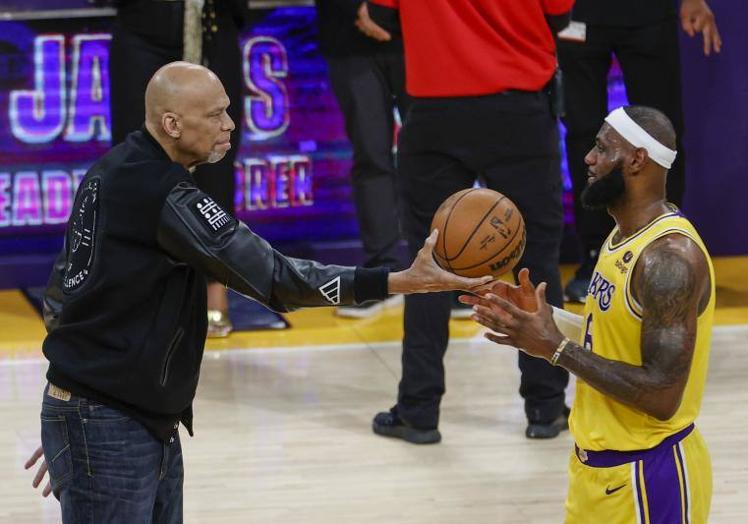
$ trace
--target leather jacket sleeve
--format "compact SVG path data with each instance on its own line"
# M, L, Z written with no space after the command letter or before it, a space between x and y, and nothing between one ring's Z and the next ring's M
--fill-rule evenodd
M43 319L47 333L51 333L59 324L59 319L62 307L63 292L62 289L62 281L66 263L67 253L66 246L63 246L54 263L43 299Z
M158 243L169 255L212 277L238 292L262 303L277 311L289 311L298 307L343 305L385 298L387 290L387 270L383 268L368 269L322 264L313 261L286 257L271 247L269 243L251 231L247 226L224 211L207 195L191 184L181 182L171 190L162 209L158 231Z

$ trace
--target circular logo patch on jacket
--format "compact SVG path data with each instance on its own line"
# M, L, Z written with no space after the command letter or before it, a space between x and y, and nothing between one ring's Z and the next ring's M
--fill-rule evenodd
M70 292L79 288L86 280L91 270L95 252L95 243L99 202L98 197L99 179L92 179L84 182L74 208L71 215L67 241L68 245L67 262L63 283L64 292Z

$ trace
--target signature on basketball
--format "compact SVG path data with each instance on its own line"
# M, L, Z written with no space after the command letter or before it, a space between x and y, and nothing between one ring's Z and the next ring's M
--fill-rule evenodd
M526 232L523 228L521 240L509 254L502 258L494 262L489 266L492 272L498 272L508 264L518 259L522 254L524 250L526 242Z
M507 208L504 215L503 219L497 216L493 216L490 220L490 225L505 239L509 239L512 235L512 229L508 225L513 214L513 208Z
M507 240L512 237L513 231L508 224L510 221L513 214L513 208L508 208L505 212L503 219L495 215L490 219L489 223L503 239ZM486 250L490 244L492 244L497 238L495 234L489 234L480 240L480 250Z

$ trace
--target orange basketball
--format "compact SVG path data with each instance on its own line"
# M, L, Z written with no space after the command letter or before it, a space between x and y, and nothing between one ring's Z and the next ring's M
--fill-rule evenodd
M431 229L439 229L439 235L434 251L434 258L441 267L453 273L467 277L478 277L486 275L499 276L512 270L522 256L526 241L526 234L524 220L518 209L510 199L498 192L483 188L471 188L454 193L442 203L432 220Z

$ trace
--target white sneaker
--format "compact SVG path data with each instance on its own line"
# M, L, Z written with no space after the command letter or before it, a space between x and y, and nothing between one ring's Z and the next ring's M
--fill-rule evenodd
M393 295L382 301L369 301L357 305L341 306L336 309L335 315L346 318L369 318L381 313L384 309L398 306L403 303L403 295Z

